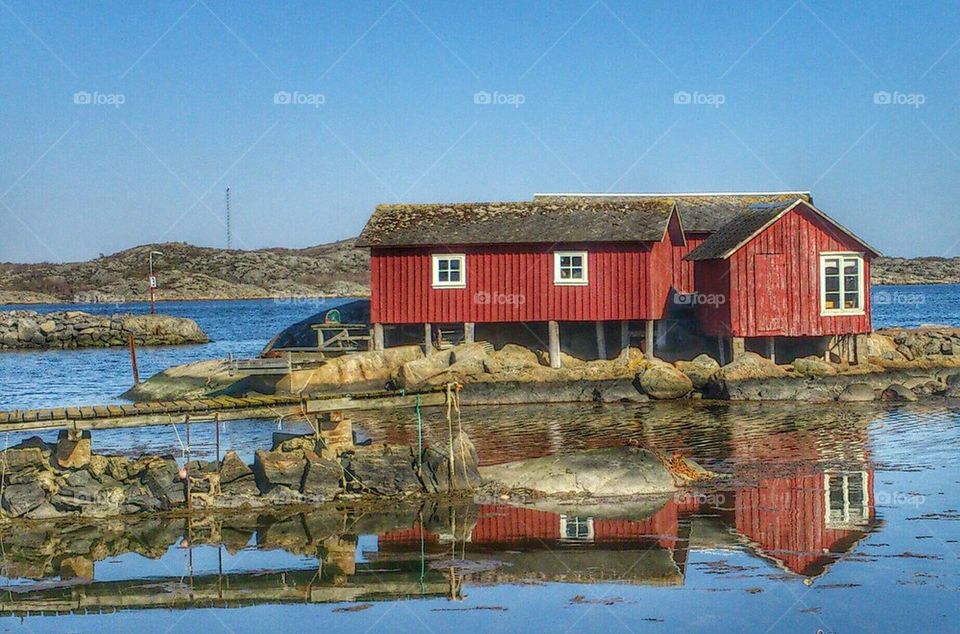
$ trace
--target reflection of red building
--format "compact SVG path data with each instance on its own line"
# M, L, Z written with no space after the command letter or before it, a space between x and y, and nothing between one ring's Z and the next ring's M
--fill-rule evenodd
M838 554L847 552L871 530L875 521L872 471L830 472L764 480L755 488L741 489L733 492L732 524L736 531L748 539L761 554L774 560L792 572L806 576L821 575Z
M509 546L509 550L534 551L581 544L608 550L653 549L667 553L681 575L685 569L691 524L708 515L719 518L745 541L751 550L794 573L810 577L822 574L838 555L849 551L875 527L872 471L828 471L762 480L757 486L710 495L717 503L709 508L691 496L683 502L670 500L652 515L641 519L612 519L556 513L531 508L501 505L480 505L478 518L470 533L469 543L472 548L481 549ZM401 550L422 543L434 547L441 542L439 534L415 527L381 534L379 540L381 548Z

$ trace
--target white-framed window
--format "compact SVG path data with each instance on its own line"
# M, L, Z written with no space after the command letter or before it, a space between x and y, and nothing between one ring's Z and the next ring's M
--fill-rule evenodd
M868 476L866 472L824 472L825 512L825 525L832 528L855 527L862 526L868 523L870 518L870 493Z
M584 251L559 251L554 253L554 281L556 285L588 285L588 254Z
M825 316L836 315L858 315L865 313L864 302L864 262L862 253L822 253L820 257L821 315Z
M590 517L569 516L561 513L560 520L560 539L564 541L593 541L594 537L594 519Z
M432 257L432 286L435 288L465 288L466 284L465 254L434 254Z

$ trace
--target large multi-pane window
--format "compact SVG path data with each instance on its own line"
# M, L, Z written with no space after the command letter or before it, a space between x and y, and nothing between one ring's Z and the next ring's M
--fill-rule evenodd
M466 284L465 255L461 254L436 254L432 256L432 285L436 288L464 288Z
M860 314L864 312L864 274L863 255L855 253L829 253L820 255L821 301L821 311L822 315L841 314Z

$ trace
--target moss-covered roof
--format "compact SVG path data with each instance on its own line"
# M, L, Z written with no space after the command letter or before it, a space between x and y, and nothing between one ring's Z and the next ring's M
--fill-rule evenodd
M492 244L501 243L542 243L659 241L664 234L675 203L669 198L641 199L586 199L574 199L476 203L379 205L358 238L357 246L406 246Z

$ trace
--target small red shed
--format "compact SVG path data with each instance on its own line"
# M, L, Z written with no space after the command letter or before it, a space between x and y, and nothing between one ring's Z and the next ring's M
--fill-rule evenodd
M870 261L880 253L806 200L798 199L792 202L756 204L714 233L685 257L695 265L696 313L701 330L706 334L732 338L734 357L744 347L746 338L764 338L768 350L773 354L775 338L842 337L871 332L870 300Z
M631 322L645 322L651 332L653 321L662 318L671 287L672 250L686 242L674 199L661 197L648 199L583 199L510 202L378 206L358 239L358 246L371 248L371 311L376 347L384 344L384 326L424 325L427 345L433 345L432 326L463 324L464 340L474 340L477 325L497 324L500 329L511 323L531 331L539 324L548 326L542 336L550 341L551 363L559 367L560 324L589 323L601 358L606 356L607 327L616 325L621 343L629 337ZM494 328L488 327L483 337L492 338Z

